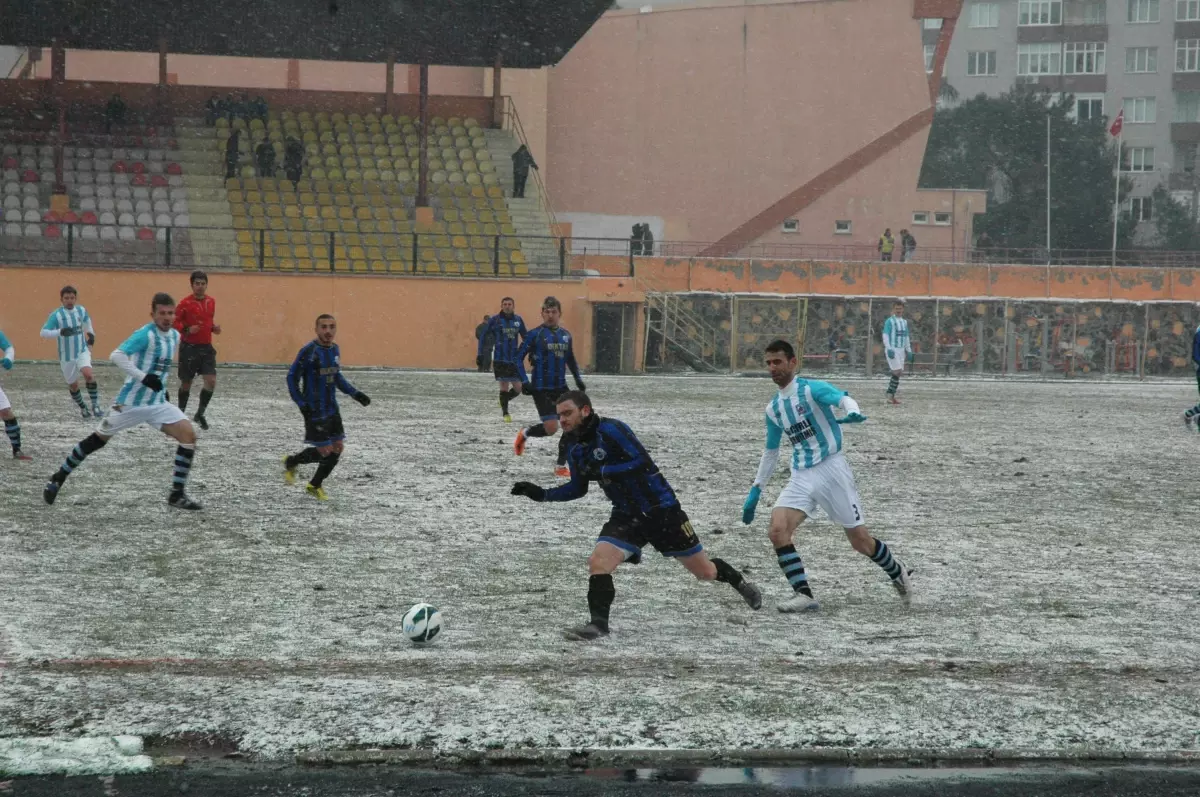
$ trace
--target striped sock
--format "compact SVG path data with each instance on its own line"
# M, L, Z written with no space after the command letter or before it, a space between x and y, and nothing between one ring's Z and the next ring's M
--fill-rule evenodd
M901 576L901 569L895 560L886 544L875 538L876 548L875 552L870 558L883 569L890 579L895 580Z
M86 386L89 396L91 402L94 407L99 407L99 396L98 383L94 382L87 382Z
M900 378L894 375L890 378L888 389L887 387L887 394L894 396L898 389Z
M809 597L813 597L802 560L793 544L789 544L776 549L777 559L784 574L795 592L803 594Z
M61 484L88 456L106 445L107 441L93 433L75 446L53 478Z
M1195 406L1185 411L1185 417L1191 418L1200 415L1200 403Z
M195 457L195 444L181 444L177 447L172 484L172 494L182 494Z
M21 449L21 434L19 422L15 417L4 421L5 429L11 444L14 454L19 453Z
M80 408L87 409L87 406L84 401L80 390L69 390L71 397Z

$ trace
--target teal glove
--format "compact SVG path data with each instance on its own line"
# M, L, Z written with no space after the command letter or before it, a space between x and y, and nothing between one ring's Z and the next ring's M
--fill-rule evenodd
M0 366L5 370L11 370L13 366L13 361L6 357L0 360Z
M867 421L867 416L860 413L855 412L848 414L842 418L838 419L836 423L843 424L861 423Z
M886 356L888 360L894 359L895 355L895 351L891 349L887 349L886 352Z
M744 503L743 508L742 520L743 524L748 525L753 521L756 508L761 496L761 487L757 485L753 485Z
M914 358L914 354L912 351L908 351L907 354L906 358L909 363L913 362Z

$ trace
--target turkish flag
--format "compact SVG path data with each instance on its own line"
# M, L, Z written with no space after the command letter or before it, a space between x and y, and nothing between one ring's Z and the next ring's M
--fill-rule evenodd
M1119 136L1123 128L1124 113L1122 108L1110 127L1109 131L1112 136L1115 137Z

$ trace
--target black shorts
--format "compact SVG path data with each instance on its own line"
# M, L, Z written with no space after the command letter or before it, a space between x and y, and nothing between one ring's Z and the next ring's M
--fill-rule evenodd
M339 412L330 417L317 420L310 418L305 418L305 437L304 442L308 445L316 447L322 447L345 439L343 422Z
M553 420L557 421L558 415L556 407L560 397L568 391L565 387L548 390L536 390L531 393L541 421Z
M196 375L216 375L216 351L212 345L180 343L178 372L179 379L184 382L191 382Z
M651 516L641 515L632 517L614 514L602 529L597 541L609 543L630 553L628 559L635 563L640 560L641 550L647 543L665 557L685 557L701 552L703 548L691 525L689 518L681 507L677 506L656 512Z
M497 361L493 361L492 368L496 381L504 381L519 382L520 378L516 363Z

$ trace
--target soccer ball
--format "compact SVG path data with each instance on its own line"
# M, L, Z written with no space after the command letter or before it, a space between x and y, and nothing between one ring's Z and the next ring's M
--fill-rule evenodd
M402 621L402 629L405 636L416 645L424 644L433 641L440 633L442 629L442 616L440 611L435 607L427 603L419 603L412 606L405 614Z

